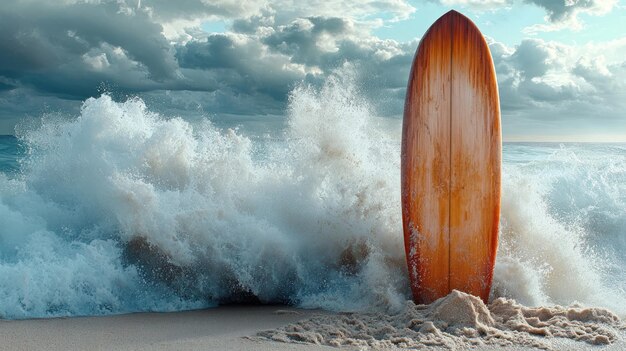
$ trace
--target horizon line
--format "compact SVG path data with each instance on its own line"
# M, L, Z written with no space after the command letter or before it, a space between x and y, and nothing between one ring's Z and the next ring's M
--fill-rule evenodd
M608 140L591 140L587 139L581 140L571 140L573 139L561 140L556 139L554 140L541 140L515 139L511 140L503 139L502 143L563 143L591 143L614 144L621 144L626 143L626 138L622 139ZM17 138L16 134L0 134L0 137L13 137Z

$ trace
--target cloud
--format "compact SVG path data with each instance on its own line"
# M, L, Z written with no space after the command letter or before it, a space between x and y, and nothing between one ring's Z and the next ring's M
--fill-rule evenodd
M192 39L203 21L225 21L231 23L234 30L241 33L247 31L243 26L254 24L248 30L258 27L253 22L260 21L270 30L273 26L285 25L298 18L323 17L340 17L359 22L368 32L371 27L379 27L387 23L408 19L417 10L407 0L360 0L326 1L321 0L307 1L282 0L266 1L242 1L220 0L216 1L200 0L186 0L183 7L179 3L162 0L158 1L142 2L142 11L147 12L157 22L164 26L164 33L168 39L182 43ZM131 0L117 0L131 9L135 1Z
M618 5L618 0L435 0L446 7L460 6L469 8L475 11L496 11L502 9L510 9L514 4L527 3L541 8L546 12L545 23L540 23L532 25L524 29L524 34L536 34L540 32L556 31L564 29L580 30L584 27L584 23L579 19L579 14L585 14L597 16L603 15L608 13Z
M272 15L276 17L278 23L289 21L299 17L317 16L330 17L340 15L352 19L358 19L369 17L374 14L391 16L391 19L397 20L406 18L417 10L405 0L353 0L335 1L313 0L309 1L277 0L269 2L264 0L250 0L246 1L234 0L189 0L176 2L167 0L123 0L116 2L124 4L127 12L137 12L142 11L147 12L159 22L164 22L182 19L188 20L213 18L232 19L246 18L258 15ZM97 1L101 3L107 1Z
M467 7L471 8L475 10L492 10L510 6L512 2L511 0L440 0L441 4L452 7L453 6L460 6Z
M177 65L170 45L161 34L162 27L143 15L127 15L119 12L119 7L109 3L97 5L82 3L66 6L56 6L40 3L12 1L12 6L1 6L0 11L0 76L15 79L22 85L44 92L60 94L70 98L83 98L90 95L99 82L107 82L127 88L131 91L149 89L157 84L178 79Z
M317 17L299 18L283 25L276 25L270 20L257 17L236 23L233 27L239 33L214 34L202 40L190 42L177 48L177 59L186 77L195 75L190 70L210 70L220 76L220 81L225 81L224 89L233 89L249 95L264 94L275 101L276 107L284 105L289 91L301 81L311 84L320 84L324 78L348 62L359 74L358 82L362 86L364 93L377 98L380 114L401 114L406 79L417 42L402 44L392 40L382 40L358 29L358 24L350 19L333 17ZM257 113L264 108L258 107L251 110ZM272 114L277 108L272 108Z
M572 71L576 75L583 78L586 81L594 85L604 85L610 82L613 74L607 65L603 56L600 56L593 59L587 57L583 57L578 60ZM602 90L608 90L607 88Z
M127 0L123 3L130 8L136 7L138 11L146 11L159 22L167 22L173 20L183 19L190 20L201 18L237 18L255 15L268 6L267 0L248 0L244 1L236 0L189 0L181 1L159 0Z
M608 13L618 2L614 0L524 0L527 2L538 6L546 10L549 22L561 22L575 20L577 15L583 12L594 15L600 15Z
M526 79L530 79L543 76L551 69L556 68L566 63L561 59L569 54L566 46L553 42L547 42L537 39L525 39L520 44L510 58Z
M352 26L350 22L340 18L328 18L312 17L310 18L301 18L294 21L285 26L279 26L275 32L262 39L263 43L267 45L274 50L290 57L293 62L315 66L320 66L326 55L337 51L337 46L338 42L344 40ZM326 35L331 42L321 42Z
M626 61L614 64L608 64L603 56L595 57L581 57L573 67L572 74L583 79L586 84L588 84L588 89L592 92L591 96L592 100L596 106L608 107L616 105L622 111L626 110ZM626 129L626 120L622 128ZM626 117L626 115L622 112L621 117Z
M501 92L501 102L504 110L514 110L542 105L544 103L555 103L578 99L577 93L580 89L570 78L567 56L572 53L566 46L553 42L548 42L537 39L526 39L513 49L507 47L501 43L491 42L490 47L499 80L499 85Z
M234 89L238 95L262 93L267 95L276 100L283 101L295 82L304 78L306 74L306 67L296 64L287 56L272 51L260 42L251 37L231 33L211 35L204 41L197 41L191 42L177 48L177 55L178 61L186 77L193 81L198 81L197 77L200 71L205 72L217 81L221 89Z
M103 0L48 2L37 0L10 0L0 7L0 119L15 121L19 116L42 113L41 105L75 112L81 100L107 89L117 96L139 95L159 111L192 119L208 116L236 121L249 121L254 116L266 116L271 119L283 113L289 91L298 84L321 84L334 70L348 67L356 73L359 88L379 115L401 117L408 73L418 41L402 42L378 38L373 31L375 26L408 17L416 10L405 1L397 0L326 2L262 1L240 2L225 0L207 1L191 0L174 4L163 0ZM537 39L526 39L513 47L491 40L490 46L498 75L504 117L534 122L563 121L568 115L594 113L592 106L603 103L603 118L617 120L626 99L620 91L624 91L626 41L621 40L578 47ZM593 0L573 2L568 10L557 4L533 3L546 9L549 21L566 22L582 12L604 12ZM445 0L479 9L511 5L507 0ZM207 17L224 21L228 29L223 33L205 33L199 26ZM604 59L591 54L602 51Z
M35 123L43 114L51 114L74 115L78 113L80 106L76 101L68 100L58 97L46 95L42 95L30 89L26 88L15 87L9 90L0 90L0 135L13 133L16 125L21 128L26 128Z
M280 3L257 3L189 1L174 8L169 1L67 1L60 5L37 1L14 1L0 9L0 82L11 80L12 84L3 83L2 90L20 86L40 93L78 100L97 94L103 87L127 94L139 94L152 91L205 91L210 93L220 89L220 94L229 91L236 96L261 94L274 101L276 107L284 103L288 92L297 82L304 79L310 82L320 81L323 76L346 61L365 61L372 59L384 64L384 57L403 51L398 43L378 40L371 35L365 24L356 20L374 11L382 11L399 18L413 12L414 8L399 0L357 2L353 1L331 4L325 2L288 5L288 0L282 3L290 11L278 11ZM234 33L192 36L183 42L170 44L159 21L191 20L208 16L227 18L239 17L233 24ZM348 17L311 16L289 20L289 12L294 16L305 12L326 14L339 12Z
M547 12L546 23L542 24L535 24L524 29L525 34L535 34L539 32L563 30L565 28L576 30L581 30L585 25L579 20L578 16L583 13L591 15L603 15L611 11L617 4L618 0L524 0L527 2L543 8Z
M626 125L626 117L623 112L626 107L626 61L607 63L603 56L594 55L594 51L580 50L574 47L538 39L526 39L514 48L491 40L489 45L494 61L499 83L500 96L506 134L515 135L522 133L538 134L547 133L579 133L582 126L586 132L600 134L610 134L618 130L623 130Z
M358 30L355 22L346 19L313 17L305 19L299 19L287 25L278 27L276 31L264 38L263 42L272 50L290 57L293 63L301 64L321 73L322 78L348 61L359 74L358 81L366 95L378 103L378 113L385 115L401 114L403 106L404 92L413 55L417 46L417 42L399 43L393 40L383 40L370 35L363 35L362 31Z
M388 16L390 21L395 21L405 19L415 12L416 8L411 5L408 1L400 0L354 0L334 1L316 0L306 1L284 0L273 1L271 7L276 13L276 18L280 21L282 18L291 19L298 17L320 16L327 17L333 17L340 16L354 20L365 19L371 17L373 13L380 17Z

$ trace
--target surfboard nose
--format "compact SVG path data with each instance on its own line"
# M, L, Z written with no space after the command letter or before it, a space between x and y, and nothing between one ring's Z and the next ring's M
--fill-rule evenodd
M468 17L461 13L453 9L451 10L450 10L440 17L437 21L444 19L446 20L455 19L459 20L468 21L473 24L475 24Z

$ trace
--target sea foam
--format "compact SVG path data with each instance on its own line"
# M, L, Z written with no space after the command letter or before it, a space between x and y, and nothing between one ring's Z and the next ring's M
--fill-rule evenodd
M272 135L252 136L233 129L219 129L209 119L193 124L183 119L152 112L138 97L116 103L107 94L86 100L78 117L64 119L45 117L40 126L22 129L18 138L26 150L17 177L0 176L0 317L23 318L189 309L233 302L287 303L309 308L322 308L339 311L376 309L400 311L410 297L403 246L400 204L400 120L376 117L348 74L337 73L321 87L298 86L290 95L284 128ZM626 170L623 163L602 161L612 178L604 176L591 161L574 161L567 151L555 150L555 155L535 162L507 162L505 149L501 243L495 272L493 298L504 296L531 305L583 303L608 307L623 315L625 303L623 263L617 253L608 251L614 242L624 247L623 231ZM577 202L555 203L553 199L576 195ZM596 224L584 220L603 213ZM596 188L575 189L598 183ZM593 210L600 202L605 208Z

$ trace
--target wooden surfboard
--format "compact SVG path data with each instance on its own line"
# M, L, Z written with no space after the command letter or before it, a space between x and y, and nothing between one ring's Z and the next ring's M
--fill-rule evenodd
M456 11L450 11L437 20L429 29L419 44L410 73L404 110L401 169L402 206L405 247L413 298L418 303L430 303L456 289L478 296L487 303L491 285L498 241L501 182L501 134L499 100L494 66L487 43L474 23Z

